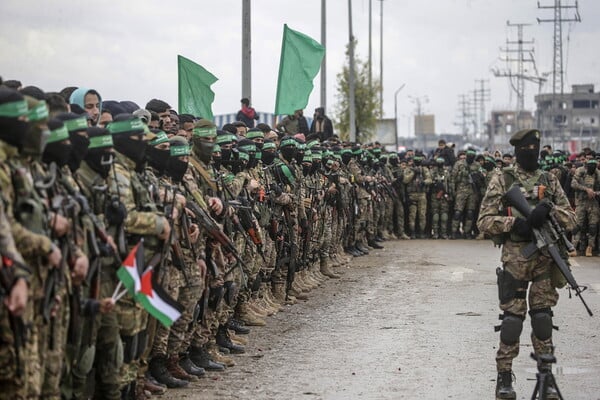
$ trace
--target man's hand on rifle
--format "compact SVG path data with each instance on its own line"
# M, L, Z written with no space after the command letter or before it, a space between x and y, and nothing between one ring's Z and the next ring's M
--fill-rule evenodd
M158 239L163 240L167 240L170 236L171 228L169 223L167 219L163 217L163 223L164 225L163 230L158 236L157 234Z
M532 210L530 215L528 219L528 223L534 228L538 229L543 226L544 222L546 221L549 214L552 208L552 204L545 202L541 202Z
M219 198L215 197L210 197L208 201L208 205L211 210L217 215L221 214L223 210L223 204L221 200Z
M69 232L70 226L68 219L61 215L53 212L49 215L51 216L50 225L52 228L53 234L57 237L61 237L65 235Z
M28 287L26 281L23 279L18 279L13 286L10 292L10 295L4 299L4 303L12 315L17 317L22 315L25 309L28 299Z
M77 257L74 264L71 274L72 281L74 285L80 285L85 279L87 275L89 267L89 261L86 255L82 255Z
M197 224L194 223L190 225L188 231L190 242L193 244L197 242L200 234L200 232L199 228Z
M62 259L62 255L61 251L59 247L53 244L50 252L47 256L48 261L51 267L55 268L59 268Z

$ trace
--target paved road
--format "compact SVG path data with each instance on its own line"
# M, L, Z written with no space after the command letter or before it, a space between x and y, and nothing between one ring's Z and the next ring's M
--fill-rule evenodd
M492 327L499 322L494 270L499 264L500 251L487 241L413 241L385 242L385 249L355 260L340 280L330 281L312 293L308 301L290 307L269 319L267 327L253 329L246 355L236 356L237 365L220 374L212 373L188 389L170 390L164 399L328 399L492 399L496 378L494 357L499 337ZM568 299L568 293L563 288L554 321L561 329L555 335L557 363L555 375L565 399L600 400L600 260L596 258L577 258L574 273L580 284L590 286L584 297L597 315L590 319L577 298ZM522 337L521 352L513 367L517 378L515 386L519 399L530 399L535 383L535 364L530 358L530 324L526 322Z

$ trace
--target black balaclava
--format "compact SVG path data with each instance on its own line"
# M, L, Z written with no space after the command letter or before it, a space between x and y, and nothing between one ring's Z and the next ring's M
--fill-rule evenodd
M114 144L116 150L124 155L128 158L135 162L136 166L136 170L141 170L145 163L145 157L147 149L147 143L142 140L137 140L131 139L131 137L125 134L118 134L113 137Z
M183 161L176 157L169 157L166 166L166 171L167 175L171 177L175 182L181 182L188 168L188 162Z
M277 157L277 152L275 151L263 151L262 154L262 159L261 157L262 162L266 165L271 165L276 157Z
M21 121L17 118L9 117L0 117L0 140L4 141L9 144L16 147L21 152L29 124L27 122ZM0 87L0 104L22 101L24 100L24 96L14 90L8 88Z
M209 142L199 137L193 137L192 142L194 151L200 160L205 164L210 163L214 146L214 142Z
M221 159L224 161L229 161L231 158L232 154L232 150L229 148L221 148Z
M146 155L149 165L153 168L161 175L165 173L167 166L168 162L170 162L170 151L168 150L160 149L155 146L148 146L146 151Z
M416 156L413 158L413 162L415 166L420 166L422 162L422 158L418 156Z
M471 151L467 151L466 156L466 161L468 165L472 164L476 157L476 153Z
M351 152L344 152L341 154L341 158L344 165L348 165L353 156Z
M595 162L587 162L586 167L587 172L589 175L593 175L595 172L597 168L597 163Z
M86 163L90 166L90 168L96 172L105 179L107 178L110 172L114 159L115 154L113 150L108 150L105 148L98 148L94 149L90 149L87 154L85 158Z
M82 161L85 157L88 151L88 147L90 143L89 139L76 133L69 133L72 149L68 162L69 167L72 172L75 172L79 167Z
M297 148L294 146L286 146L279 149L282 156L287 162L291 162L296 156L297 152Z
M525 171L532 172L539 168L538 159L539 154L540 150L540 143L539 136L535 136L537 131L532 131L529 133L519 141L515 148L516 161ZM532 144L536 146L532 149L525 148Z
M47 164L55 163L60 168L66 165L69 160L72 149L72 145L66 142L68 138L50 143L46 145L42 158L43 162ZM61 128L64 126L63 122L57 119L50 119L48 122L48 126L51 131Z

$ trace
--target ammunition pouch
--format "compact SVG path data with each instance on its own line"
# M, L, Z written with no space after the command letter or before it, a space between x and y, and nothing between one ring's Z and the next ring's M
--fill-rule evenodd
M515 298L525 298L528 282L515 279L509 272L502 268L498 267L496 270L499 300L501 304L505 304ZM524 290L517 290L522 289Z

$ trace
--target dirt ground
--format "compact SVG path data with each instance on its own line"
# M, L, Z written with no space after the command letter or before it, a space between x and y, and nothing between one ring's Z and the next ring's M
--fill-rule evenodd
M237 365L221 373L208 373L206 377L184 389L170 390L161 399L307 399L470 399L477 400L494 398L496 372L494 359L499 337L492 328L499 323L494 269L499 265L500 251L487 241L451 241L413 240L384 242L385 248L365 257L355 258L340 279L327 281L323 286L311 292L309 300L292 306L268 319L267 327L252 328L245 354L234 356ZM598 258L575 258L573 272L580 285L590 285L584 297L596 315L590 319L578 298L569 299L566 289L560 291L561 299L555 310L554 322L561 329L554 336L558 362L553 371L565 399L600 400L600 263ZM528 357L531 351L530 324L526 319L521 339L521 352L514 364L518 399L530 399L535 385L536 364Z

